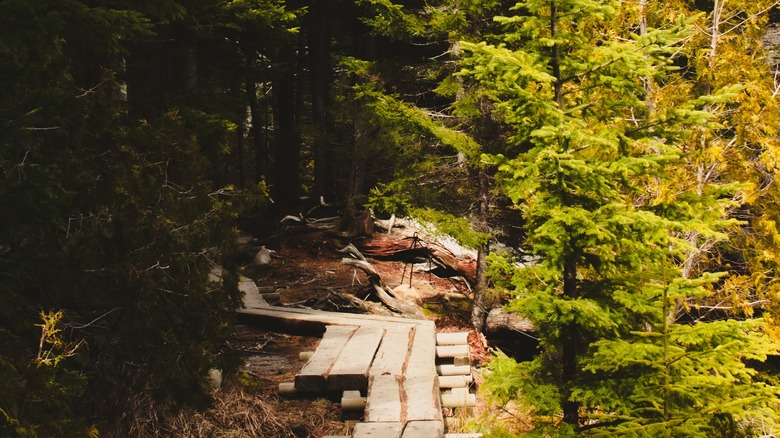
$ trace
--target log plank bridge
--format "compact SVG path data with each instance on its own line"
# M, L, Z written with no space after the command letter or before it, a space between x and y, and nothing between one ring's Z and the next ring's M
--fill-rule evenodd
M342 409L363 409L363 421L355 425L352 437L411 438L446 438L442 410L442 401L449 407L475 405L474 394L468 394L467 386L471 380L470 365L455 365L436 365L437 351L439 357L454 356L453 349L469 354L465 333L436 334L433 321L384 316L340 313L268 305L253 285L242 281L241 288L245 292L244 307L236 312L241 322L275 331L296 334L320 334L323 338L293 381L280 384L280 394L312 394L327 391L342 391ZM454 389L445 393L441 392L440 375L446 386Z

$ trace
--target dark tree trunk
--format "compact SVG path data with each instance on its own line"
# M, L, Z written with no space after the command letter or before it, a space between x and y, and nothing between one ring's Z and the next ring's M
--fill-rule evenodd
M578 331L576 326L570 325L564 329L561 337L562 343L562 393L563 421L577 428L579 424L579 410L580 404L569 400L572 391L572 387L577 377L578 372L577 361L582 341L578 335ZM564 261L563 276L563 295L570 299L574 299L578 296L577 289L577 261L576 254L573 253L568 255Z
M239 120L238 127L236 130L236 140L237 156L238 164L237 162L238 170L239 182L238 184L241 189L245 188L245 158L244 154L246 129L246 120Z
M562 395L563 421L571 425L576 429L579 424L579 413L580 403L568 400L572 390L572 385L576 378L577 374L577 361L579 346L577 340L573 336L564 340L562 347L562 365L563 389ZM576 329L573 327L566 329L570 332Z
M261 113L258 105L256 83L247 77L245 87L245 91L249 109L251 121L251 126L249 131L252 141L252 145L254 152L255 182L259 182L267 177L268 165L268 150L266 128L268 121L264 114Z
M354 139L350 171L348 199L348 203L353 203L355 199L364 194L365 188L366 171L367 161L365 151L368 134L364 131L361 120L358 114L360 108L355 108L356 114L356 119L354 125Z
M296 51L292 44L282 49L279 62L275 65L273 84L275 139L272 194L278 207L284 208L296 204L299 196L299 179L300 143L296 120L296 79L295 75Z
M329 15L330 10L325 2L314 2L310 9L308 18L309 22L308 31L309 63L311 78L312 108L314 131L314 196L329 198L334 192L334 181L331 162L328 150L328 111L331 76L329 60L330 50Z
M472 325L477 332L483 333L489 309L487 309L487 279L486 275L487 267L487 263L486 258L489 253L489 241L480 246L477 256L476 277L476 283L474 287L474 297L471 314L471 321ZM489 214L489 184L487 170L483 164L478 169L478 214L476 226L477 231L482 232L489 232L488 220Z

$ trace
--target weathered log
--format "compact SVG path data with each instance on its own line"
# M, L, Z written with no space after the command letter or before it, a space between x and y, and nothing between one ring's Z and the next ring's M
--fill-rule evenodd
M457 356L453 358L453 363L455 366L459 366L470 365L471 361L469 356Z
M495 308L490 311L487 317L485 328L487 333L492 333L505 330L528 333L535 333L536 330L531 321L527 318L508 312L501 308Z
M436 346L436 356L440 358L451 358L463 356L468 356L469 352L469 346L465 344L461 345L452 345Z
M288 396L295 395L297 392L294 382L280 382L278 386L278 390L280 395L284 396Z
M475 394L470 394L467 388L453 388L453 390L449 392L443 392L441 395L441 403L442 407L454 408L463 407L472 407L476 406L476 398Z
M445 388L466 387L472 382L471 376L456 375L452 376L438 376L439 384L440 388Z
M398 240L392 240L379 236L360 242L360 249L367 255L377 258L383 258L413 262L422 259L430 260L433 265L451 274L450 276L462 276L473 284L476 278L476 260L469 256L458 257L442 245L413 236Z
M406 317L420 319L426 319L426 316L420 307L412 302L403 299L398 296L386 285L377 271L354 245L350 244L337 252L349 254L356 258L343 258L341 263L362 270L366 275L381 302L392 310Z
M449 332L447 333L437 333L436 336L437 345L467 345L469 332Z
M426 318L420 307L413 303L401 300L393 297L393 293L384 283L376 270L366 261L347 258L343 258L342 263L362 270L367 276L378 297L387 307L403 316L420 319Z
M436 366L437 373L441 376L469 375L471 374L471 367L472 366L468 365L441 364Z

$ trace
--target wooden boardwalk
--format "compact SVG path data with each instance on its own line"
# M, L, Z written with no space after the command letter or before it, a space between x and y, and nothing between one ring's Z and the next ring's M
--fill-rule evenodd
M474 395L467 393L471 378L466 333L436 334L433 321L373 315L349 314L269 305L265 298L275 294L263 294L251 279L242 277L238 287L244 294L244 307L236 312L240 321L274 331L296 334L322 335L319 346L295 377L295 381L285 384L285 391L314 394L325 391L342 393L342 409L363 409L363 421L355 425L352 438L435 438L446 437L441 406L450 407L475 406ZM214 272L214 278L218 278L219 272Z
M436 336L433 321L366 315L358 315L271 306L259 304L252 308L238 310L241 320L288 332L307 332L322 333L322 338L317 349L295 377L294 388L296 392L309 393L335 391L344 392L343 406L347 405L347 400L364 399L363 422L356 424L352 437L411 438L435 438L444 436L444 426L440 401L441 397L436 366Z

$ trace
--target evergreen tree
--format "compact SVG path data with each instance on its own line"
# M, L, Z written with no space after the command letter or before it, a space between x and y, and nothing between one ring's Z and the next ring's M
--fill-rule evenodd
M0 433L4 436L84 436L113 429L128 435L133 421L158 409L208 401L207 370L223 361L218 348L229 330L230 309L239 304L235 278L226 275L221 286L208 282L208 273L215 263L231 270L232 222L244 198L231 187L213 183L213 170L220 151L230 147L236 125L229 119L246 106L241 102L236 110L231 99L209 100L208 94L225 95L234 82L214 82L196 58L185 58L176 66L163 57L138 58L167 44L204 47L210 37L216 46L224 38L212 33L215 17L224 17L217 2L162 2L138 4L139 9L92 6L94 2L70 1L3 2L0 7L2 25L0 107L0 209L0 297L5 301L0 313L0 381ZM170 87L150 97L142 86L165 88L166 82ZM154 37L165 33L164 43ZM156 73L137 76L147 69Z
M493 99L495 111L515 130L510 145L528 150L514 159L495 155L507 194L520 206L529 236L523 249L538 262L516 271L512 282L516 298L510 308L532 319L539 332L540 354L535 360L519 366L519 379L510 383L540 416L540 433L544 422L554 426L561 435L603 424L588 424L600 409L611 410L622 401L603 397L611 377L584 372L584 364L593 364L595 355L627 354L617 348L607 352L607 340L618 342L648 328L659 329L667 315L652 312L659 296L649 292L668 276L679 279L679 253L668 254L668 247L688 248L676 235L691 233L722 240L724 202L712 197L698 199L693 204L681 196L668 203L644 197L645 189L666 180L664 170L678 161L687 129L693 126L716 127L700 109L707 102L723 102L725 95L708 95L707 100L678 102L660 112L648 112L648 91L640 78L663 82L670 69L669 56L678 50L690 23L680 22L637 34L622 20L615 19L621 5L615 1L529 1L516 4L517 16L496 18L507 27L496 43L464 43L463 78L480 86ZM725 327L701 323L684 342L699 346L717 362L729 355L707 340ZM749 334L754 326L736 324L735 350L760 358L766 350L757 350ZM494 390L513 378L497 375ZM694 280L698 286L715 281L707 276ZM737 361L726 373L740 373ZM708 396L716 398L721 388L712 388ZM701 370L688 369L693 380ZM693 297L703 294L683 287ZM505 387L499 392L514 396ZM685 302L675 295L676 305ZM555 418L562 412L562 424ZM505 366L500 359L494 367Z

